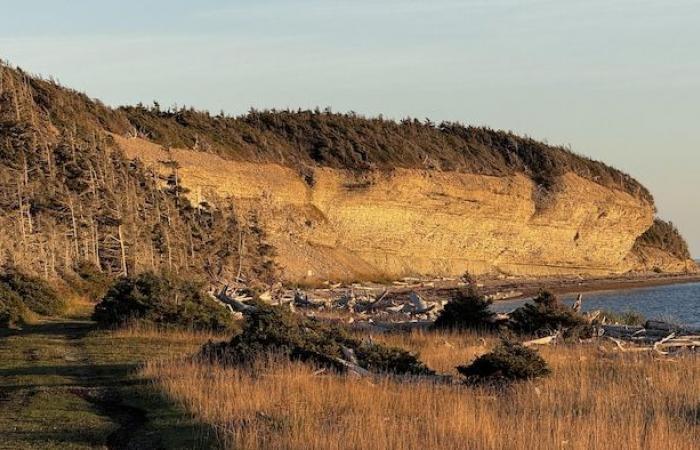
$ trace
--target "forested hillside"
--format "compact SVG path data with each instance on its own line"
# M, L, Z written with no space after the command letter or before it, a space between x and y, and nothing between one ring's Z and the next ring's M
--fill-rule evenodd
M181 194L175 166L170 177L158 176L137 162L126 159L103 127L127 127L128 123L123 115L77 93L2 65L0 69L0 224L3 232L0 238L0 259L4 265L18 266L50 278L70 273L79 262L88 261L111 273L122 274L150 269L200 274L212 278L224 276L230 278L240 275L255 278L271 278L273 266L259 249L265 249L263 232L255 225L255 216L244 222L234 215L231 207L212 209L207 204L191 205Z

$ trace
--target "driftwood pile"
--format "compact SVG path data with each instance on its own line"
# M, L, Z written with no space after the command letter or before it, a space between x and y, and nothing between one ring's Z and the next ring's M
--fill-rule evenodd
M371 332L395 332L429 328L447 301L427 301L406 282L389 287L332 286L328 289L316 289L310 293L297 289L293 290L277 288L259 295L257 299L267 304L286 306L290 309L313 316L320 312L346 312L349 329ZM644 326L637 326L605 323L600 311L592 311L582 315L595 329L593 339L604 339L614 342L617 349L623 352L637 352L652 351L664 355L685 350L695 351L700 348L700 330L690 330L663 321L651 320L646 322ZM233 313L240 316L256 309L250 303L254 297L244 288L231 289L226 286L213 292L212 296ZM559 330L551 335L523 342L526 347L555 344L562 340L567 330ZM580 312L583 297L579 295L572 309L576 312ZM500 313L495 316L500 321L508 321L509 313ZM501 295L507 297L518 294L509 292Z
M329 312L344 313L351 329L380 332L387 331L407 331L417 328L427 328L443 308L446 301L427 301L415 291L397 288L379 290L373 287L361 288L352 287L346 288L335 287L330 289L318 289L310 293L299 289L291 290L277 289L265 292L257 297L259 301L272 305L284 306L294 311L299 311L311 316L321 312ZM244 288L231 288L227 284L221 288L210 291L211 295L234 314L241 316L255 308L251 303L254 297Z
M624 352L643 352L652 351L664 355L684 351L695 351L700 349L700 330L691 330L668 322L657 320L649 320L642 326L618 324L609 324L598 318L602 316L601 311L593 311L583 315L593 326L595 331L592 339L605 339L615 343L617 350ZM524 342L523 345L527 347L542 345L556 344L561 338L565 330L559 330L552 335ZM580 293L573 307L573 311L580 311L582 300Z
M700 331L685 329L676 325L661 321L649 320L642 326L615 325L605 324L601 325L602 336L615 343L619 350L625 352L635 352L652 351L666 355L685 350L694 351L700 349Z

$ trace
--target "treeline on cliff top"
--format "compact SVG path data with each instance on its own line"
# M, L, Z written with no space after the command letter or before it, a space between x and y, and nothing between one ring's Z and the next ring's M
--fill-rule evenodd
M498 176L519 172L527 175L544 188L550 187L557 176L570 172L608 187L622 190L653 203L652 197L648 190L632 177L603 163L574 153L562 147L556 147L508 132L450 122L434 123L428 120L407 119L397 122L380 117L368 118L354 113L340 114L325 110L289 110L251 111L245 115L234 117L181 107L163 109L156 103L149 107L141 105L113 109L80 93L63 87L54 81L33 77L4 65L4 71L17 73L26 80L27 88L37 108L46 112L55 126L69 127L79 132L105 130L122 135L137 134L163 145L213 152L227 158L244 160L280 162L302 170L306 167L321 166L357 170L408 168L429 168Z
M212 116L208 112L185 108L162 110L157 104L149 108L141 105L120 108L138 134L165 145L211 151L228 158L282 162L294 167L323 166L341 169L362 170L405 168L425 168L499 176L523 172L544 188L551 188L557 176L572 172L607 187L623 190L652 203L653 199L645 187L628 175L603 163L575 154L561 147L555 147L507 132L449 122L435 124L428 120L407 119L397 122L380 117L368 118L354 113L340 114L325 110L287 110L251 111L244 116L232 117L222 115Z

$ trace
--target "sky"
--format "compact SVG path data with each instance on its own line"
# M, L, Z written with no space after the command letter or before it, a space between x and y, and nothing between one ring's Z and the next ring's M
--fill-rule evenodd
M673 221L688 240L694 257L700 257L700 1L696 0L303 0L197 1L167 0L103 2L80 0L0 1L0 57L33 73L53 76L63 83L113 105L159 102L162 106L183 105L238 115L252 108L322 107L399 119L407 116L461 122L512 131L572 149L626 171L650 188L656 199L659 217Z

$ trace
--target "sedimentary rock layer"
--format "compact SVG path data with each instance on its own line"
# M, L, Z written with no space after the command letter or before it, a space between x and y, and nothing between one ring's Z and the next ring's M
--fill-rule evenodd
M309 282L330 279L375 279L417 275L455 276L464 273L538 276L571 274L596 275L625 272L640 267L639 259L628 256L636 240L653 222L654 205L620 190L608 188L570 173L560 176L552 189L543 191L529 178L519 174L499 177L433 170L403 169L365 172L359 175L351 171L316 167L311 178L283 165L228 161L211 154L174 148L168 153L160 146L141 139L114 137L130 158L138 158L164 172L173 170L159 162L171 158L179 162L178 174L194 202L235 202L242 218L255 214L276 249L276 260L288 280Z

